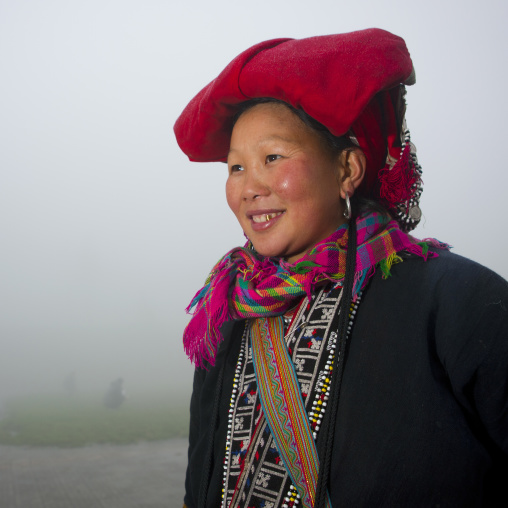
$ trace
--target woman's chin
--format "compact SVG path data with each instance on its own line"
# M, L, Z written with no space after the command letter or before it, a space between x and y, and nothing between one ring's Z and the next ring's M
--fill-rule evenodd
M261 256L265 257L278 258L282 258L289 263L293 263L297 261L302 257L303 257L305 253L292 254L280 249L265 247L267 246L257 246L253 244L255 251Z
M285 253L280 249L264 245L260 245L255 243L253 243L254 250L261 256L266 257L284 257Z

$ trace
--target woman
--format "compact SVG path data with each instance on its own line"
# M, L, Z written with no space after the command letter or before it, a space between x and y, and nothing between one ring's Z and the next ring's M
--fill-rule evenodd
M190 102L174 126L179 145L192 161L227 161L229 175L226 187L227 201L248 239L247 247L233 249L219 261L189 307L195 311L183 337L186 350L196 367L191 408L190 440L185 502L186 507L373 506L508 506L506 483L508 476L508 283L489 270L449 252L447 246L434 240L420 241L407 234L420 220L421 171L405 126L404 84L414 84L413 66L403 40L386 31L370 30L298 40L280 39L257 44L240 55Z

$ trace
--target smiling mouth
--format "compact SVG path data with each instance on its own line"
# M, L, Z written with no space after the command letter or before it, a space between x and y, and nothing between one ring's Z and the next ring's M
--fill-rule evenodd
M257 215L252 215L252 219L254 223L262 223L267 222L272 219L278 216L282 215L283 212L278 212L274 213Z

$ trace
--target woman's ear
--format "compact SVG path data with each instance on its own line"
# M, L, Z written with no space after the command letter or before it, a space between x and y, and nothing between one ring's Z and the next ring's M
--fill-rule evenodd
M344 200L347 192L350 198L353 196L356 190L363 180L366 169L366 157L360 149L355 148L351 150L347 150L341 154L341 174L339 183L340 187L340 195Z

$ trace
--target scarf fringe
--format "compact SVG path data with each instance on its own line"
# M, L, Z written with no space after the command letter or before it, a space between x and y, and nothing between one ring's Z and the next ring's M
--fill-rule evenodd
M391 276L391 267L395 264L400 263L404 260L396 253L393 253L385 259L382 259L378 264L378 265L382 272L382 278L385 279Z
M230 257L226 256L225 260L221 260L211 272L215 277L209 276L207 283L195 296L185 311L193 316L184 331L184 349L187 355L196 366L203 368L207 362L214 366L215 353L223 339L220 328L223 323L232 319L229 309L229 291L231 283L232 274L231 270L217 270L218 267L227 268L231 263Z
M224 304L218 307L215 314L209 316L203 306L195 313L185 329L184 334L184 348L185 352L194 365L201 368L205 367L207 363L213 366L215 363L215 354L223 338L219 330L212 326L212 323L217 322L224 323L232 319L229 313L227 299ZM206 333L202 332L206 329Z

